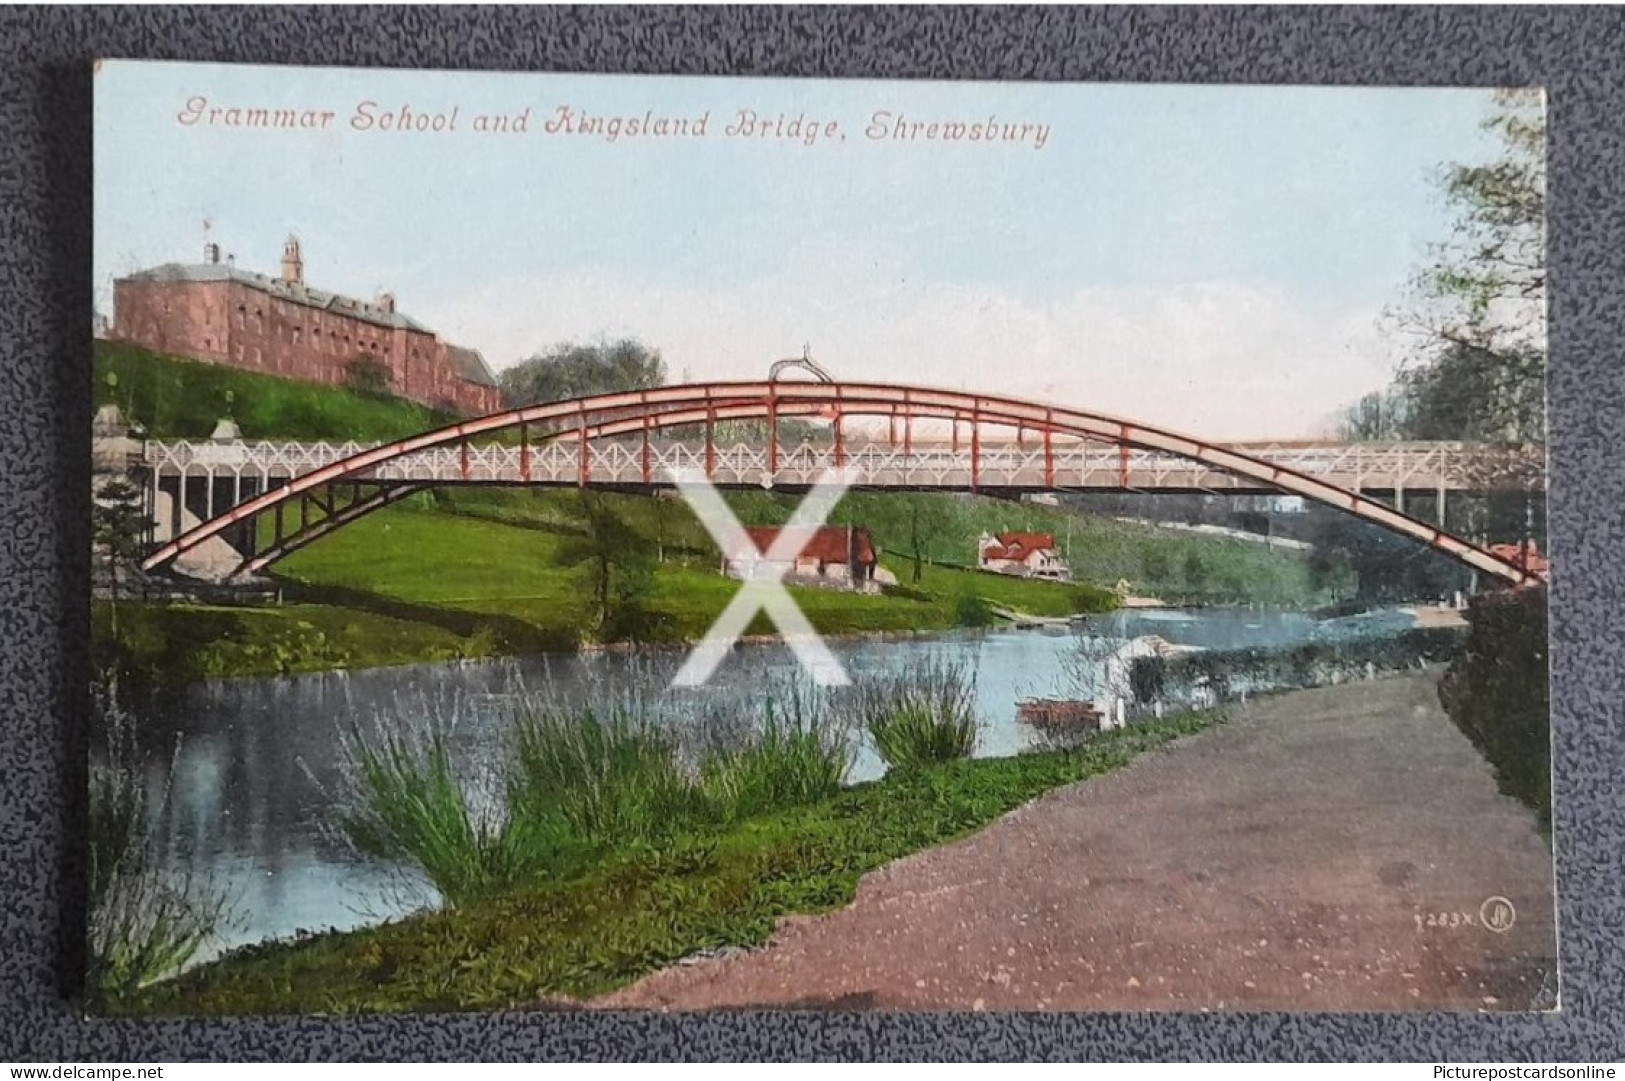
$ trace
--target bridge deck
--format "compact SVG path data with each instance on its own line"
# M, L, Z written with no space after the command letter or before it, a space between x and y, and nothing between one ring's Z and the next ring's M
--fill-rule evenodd
M744 442L708 448L700 442L656 440L645 446L637 439L594 440L588 444L585 471L579 441L566 437L529 447L495 442L436 447L393 459L367 474L370 481L424 484L492 483L496 484L636 486L667 483L674 470L705 470L717 485L805 488L827 469L843 465L859 474L861 486L873 488L942 489L1205 491L1242 494L1276 492L1272 486L1198 462L1168 454L1095 443L983 443L979 446L919 442L906 448L883 441L845 444L780 444L775 460L765 444ZM1537 455L1444 443L1352 444L1238 444L1233 448L1352 491L1481 491L1501 488L1540 489L1544 475ZM148 442L142 460L158 476L257 478L261 489L277 480L301 476L368 449L367 443L197 442Z

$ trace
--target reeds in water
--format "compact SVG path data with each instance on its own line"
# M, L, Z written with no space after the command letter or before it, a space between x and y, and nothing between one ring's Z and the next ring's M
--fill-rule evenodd
M341 835L361 854L418 868L453 907L546 873L562 843L557 834L508 813L481 778L462 776L454 763L448 722L433 716L421 724L391 728L384 721L352 726L341 736L343 789L336 799L335 824Z
M979 728L975 705L975 674L968 664L932 655L923 664L906 666L860 681L848 693L849 707L890 769L909 770L972 756Z
M798 683L786 681L769 687L763 702L763 720L738 741L709 751L701 761L700 786L713 819L729 823L768 811L815 802L830 797L841 789L853 762L853 749L849 733L825 696Z
M230 919L227 897L210 883L186 869L163 866L150 825L168 799L173 760L156 788L150 787L147 769L135 738L133 717L119 704L116 683L96 688L96 713L102 746L90 769L88 840L90 871L88 985L93 995L119 995L176 973L196 958Z
M727 702L699 721L671 705L633 694L600 693L581 700L528 692L500 718L502 753L480 764L463 758L450 737L452 724L439 713L353 727L344 736L343 790L335 796L337 830L358 852L420 870L451 906L529 881L568 876L605 850L669 845L754 815L824 799L839 791L852 764L852 744L823 697L796 684L770 684L763 703Z

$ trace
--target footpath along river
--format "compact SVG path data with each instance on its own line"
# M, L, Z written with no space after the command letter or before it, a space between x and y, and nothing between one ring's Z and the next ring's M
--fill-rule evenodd
M785 918L765 949L732 951L664 969L595 1002L612 1009L774 1008L1123 1011L1221 1009L1288 1011L1550 1009L1556 1005L1557 973L1552 857L1527 809L1498 791L1491 768L1442 712L1432 671L1270 696L1233 709L1232 720L1098 778L1055 790L963 840L908 856L864 877L852 904L821 916Z
M133 704L155 791L172 761L169 798L155 827L169 863L187 868L229 894L236 919L215 951L307 930L347 929L404 914L434 899L425 886L403 887L401 869L358 857L324 829L338 777L341 726L354 719L384 719L404 726L428 714L455 714L454 749L477 767L495 766L503 750L504 718L527 693L572 697L631 691L661 694L682 655L639 656L605 653L545 655L488 662L426 665L290 677L225 680L195 685L161 703ZM1071 694L1077 639L1073 631L1002 631L900 640L831 643L854 678L940 657L972 666L982 726L977 755L1007 756L1025 750L1033 733L1014 719L1018 699ZM1383 611L1349 619L1319 621L1304 613L1225 610L1136 610L1089 618L1079 629L1086 635L1124 640L1153 633L1177 644L1219 649L1396 634L1417 624L1406 610ZM746 645L735 652L701 693L701 705L730 696L759 697L766 680L794 676L795 660L783 646ZM870 748L859 745L851 781L874 779L884 770Z

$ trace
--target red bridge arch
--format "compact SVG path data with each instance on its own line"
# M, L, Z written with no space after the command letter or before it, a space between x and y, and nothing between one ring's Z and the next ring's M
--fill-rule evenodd
M299 476L185 532L153 551L141 564L144 571L160 570L196 545L244 523L253 523L296 500L323 512L317 521L302 512L298 531L247 557L238 572L254 572L328 533L430 484L379 480L372 473L381 466L424 450L468 444L477 437L518 432L522 458L535 443L574 438L585 450L592 440L633 435L644 439L644 484L667 483L649 472L647 451L650 432L682 426L705 425L709 473L712 428L718 421L752 419L768 421L768 475L777 471L777 422L780 418L821 417L833 419L836 464L842 464L844 418L876 417L903 423L905 455L915 419L944 420L970 425L972 491L977 489L978 442L983 427L1011 428L1043 439L1047 486L1054 483L1049 464L1053 437L1078 438L1174 455L1351 513L1397 534L1411 537L1477 570L1517 585L1542 579L1519 564L1365 496L1292 469L1185 434L1115 416L992 395L888 384L759 381L679 385L550 403L490 414L368 450ZM580 484L589 485L587 454L582 453Z

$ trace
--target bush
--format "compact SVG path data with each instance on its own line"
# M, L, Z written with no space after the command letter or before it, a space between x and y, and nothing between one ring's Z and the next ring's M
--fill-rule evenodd
M1534 809L1547 829L1550 825L1550 721L1547 658L1547 590L1543 587L1491 592L1474 597L1467 612L1470 629L1464 646L1440 683L1440 701L1457 726L1494 767L1501 790Z
M955 605L955 625L964 628L984 628L992 625L996 620L990 604L985 598L973 593L963 593L957 599Z
M1363 677L1369 672L1393 672L1453 658L1464 637L1458 628L1409 629L1395 636L1306 643L1284 648L1261 647L1134 658L1129 667L1129 683L1139 704L1160 700L1177 704L1189 703L1205 695L1215 701L1229 700L1242 694L1311 687Z
M853 710L882 758L891 769L910 770L972 756L979 727L975 707L975 675L965 664L932 658L923 664L904 668L857 685L852 695Z

